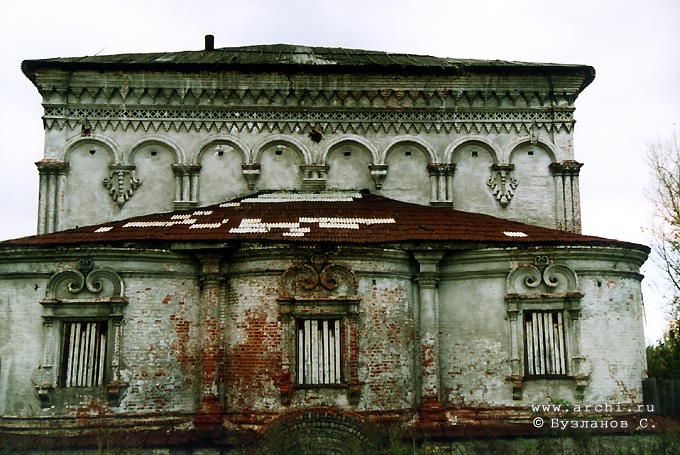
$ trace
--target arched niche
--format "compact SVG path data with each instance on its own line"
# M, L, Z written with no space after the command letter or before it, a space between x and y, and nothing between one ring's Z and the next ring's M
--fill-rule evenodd
M110 196L103 182L109 175L110 165L116 162L116 154L109 144L93 138L73 142L65 152L64 158L69 164L69 170L64 182L63 197L63 216L60 216L60 228L65 229L100 223L114 218L118 210L117 206ZM98 210L91 210L94 206Z
M420 144L410 141L395 143L386 151L385 164L389 167L382 188L382 194L388 197L401 200L423 204L428 204L430 200L430 178L427 165L431 162L431 154Z
M492 214L496 214L498 209L497 203L488 186L488 182L491 175L492 166L497 163L497 154L488 144L472 140L460 144L452 151L451 158L452 162L455 166L453 181L453 205L454 209Z
M201 205L217 203L249 193L248 184L244 176L242 164L246 162L247 152L237 144L228 140L218 139L204 146L197 155L197 162L201 167L198 190Z
M549 168L554 161L554 155L548 147L540 143L525 142L516 146L509 155L510 164L514 165L514 177L518 183L515 189L512 202L513 208L521 210L521 218L523 222L550 227L555 227L556 220L555 207L556 194L554 179Z
M290 142L282 141L274 141L266 144L260 147L257 152L256 159L260 166L260 173L254 188L261 190L290 190L302 188L302 180L303 176L300 166L305 164L304 153L296 146Z
M347 140L339 143L329 150L325 161L328 166L326 185L326 189L373 189L375 185L370 172L370 166L373 161L373 157L369 150L363 145L353 141Z
M139 143L129 152L129 163L136 179L140 182L134 193L124 205L124 216L131 216L162 211L170 211L174 210L175 186L175 180L173 168L179 157L177 151L168 144L152 140ZM117 172L113 168L112 173Z

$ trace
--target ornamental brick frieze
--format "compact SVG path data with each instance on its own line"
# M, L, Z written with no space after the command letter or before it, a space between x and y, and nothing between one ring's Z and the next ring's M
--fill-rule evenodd
M248 110L213 107L199 108L172 108L164 109L145 107L138 109L127 109L47 106L45 110L44 120L46 129L80 129L82 118L88 118L92 131L108 131L193 132L205 131L216 132L262 132L309 135L314 128L323 135L337 133L355 134L378 133L412 134L431 133L466 133L471 134L500 133L515 133L532 134L541 129L547 132L565 130L570 133L574 123L573 109L551 111L542 109L497 109L415 110L377 109L337 110L331 111L310 109L298 110Z
M449 87L439 86L422 87L422 80L417 82L422 88L395 87L391 88L386 87L390 82L383 80L369 82L364 76L360 81L361 87L352 87L324 90L303 88L301 80L299 89L290 89L290 80L282 81L285 87L272 86L269 78L261 82L266 87L255 87L256 83L250 82L247 88L188 88L178 81L180 86L164 88L133 86L129 78L123 88L120 80L112 81L106 88L83 88L72 86L63 89L41 90L45 100L54 105L60 103L101 105L123 103L127 106L158 105L169 105L173 104L215 106L272 106L290 108L315 105L321 107L344 108L369 107L376 108L430 108L439 109L452 106L463 108L520 108L534 106L563 109L572 106L578 93L556 93L546 90L526 90L480 89L469 87L453 88L450 79L439 83ZM231 83L243 84L243 79L239 80ZM223 87L230 82L220 81ZM212 86L212 81L206 81L206 85ZM480 81L482 85L491 81Z

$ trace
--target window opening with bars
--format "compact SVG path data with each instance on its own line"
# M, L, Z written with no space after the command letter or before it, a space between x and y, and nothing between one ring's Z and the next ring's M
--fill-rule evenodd
M567 374L567 362L564 319L562 312L539 312L533 311L524 313L525 342L525 374L533 376L551 376Z
M108 321L98 321L94 322L63 322L62 360L60 372L60 381L62 387L97 387L103 385L105 379L108 326Z
M328 384L341 384L341 321L337 319L307 319L297 321L297 384L321 385Z

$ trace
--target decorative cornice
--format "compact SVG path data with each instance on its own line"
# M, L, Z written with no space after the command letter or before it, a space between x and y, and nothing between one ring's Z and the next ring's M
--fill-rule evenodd
M392 109L327 110L323 108L265 110L257 109L232 109L213 106L205 107L170 108L146 106L135 108L70 107L46 105L44 119L46 129L80 128L83 117L87 118L93 132L111 130L160 132L177 131L275 132L283 134L297 133L307 135L314 129L323 134L339 133L350 134L363 134L373 132L393 132L399 134L444 133L458 133L477 134L511 132L530 134L537 128L547 131L571 131L574 123L573 109L505 109L461 108L453 110L415 109L402 110Z

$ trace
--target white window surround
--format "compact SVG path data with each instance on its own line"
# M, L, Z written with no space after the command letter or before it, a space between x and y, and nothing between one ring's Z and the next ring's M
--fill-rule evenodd
M105 388L110 404L116 405L119 401L121 389L125 385L120 383L121 347L123 311L128 302L124 295L124 283L118 274L112 270L101 268L94 268L91 259L82 259L77 262L77 267L55 273L49 281L45 298L40 302L43 307L43 324L45 328L45 337L42 363L39 368L41 372L41 382L36 387L42 406L50 406L50 395L55 388L67 389L75 387L86 387ZM68 342L63 338L73 324L80 324L81 332L83 327L99 327L94 334L98 343L102 344L101 333L106 332L104 363L100 364L100 358L96 359L98 365L95 369L101 381L88 379L87 372L77 380L71 381L63 376L68 368L70 343L76 342L75 338ZM77 348L80 358L70 360L87 369L88 362L83 356L90 350ZM89 336L81 335L81 341L93 342L91 331ZM71 374L80 374L77 367Z
M553 263L547 255L537 255L533 264L521 265L513 269L507 277L507 293L505 298L507 305L507 317L509 325L511 375L506 379L513 384L513 400L521 400L525 381L539 379L544 380L571 379L575 381L575 399L582 399L589 376L582 371L585 359L581 356L580 333L581 301L584 295L579 290L578 278L573 270L565 265ZM541 324L547 321L553 326L553 330L546 330ZM534 361L537 355L543 359L539 362ZM531 324L527 324L528 317L532 317ZM533 343L527 339L528 335L532 336ZM552 362L552 366L547 368L548 361Z

